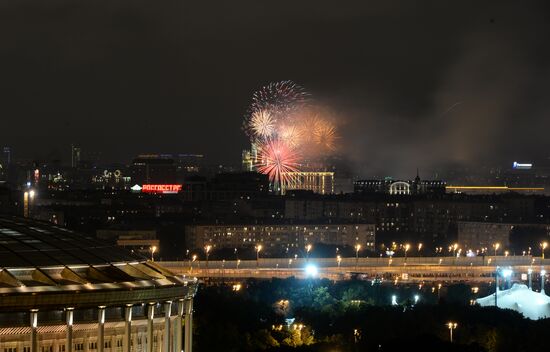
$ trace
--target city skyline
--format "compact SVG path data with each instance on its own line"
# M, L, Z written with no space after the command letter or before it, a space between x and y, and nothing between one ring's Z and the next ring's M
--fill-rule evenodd
M544 351L548 343L540 337L550 328L550 154L547 143L550 126L550 45L550 3L493 0L433 1L237 0L233 1L25 0L0 4L0 97L0 352L21 352L400 351L404 350L489 352Z
M108 162L126 160L142 152L182 151L207 155L215 163L238 164L241 151L249 146L240 126L254 91L270 82L290 79L306 87L336 110L341 124L342 152L353 169L366 168L378 174L410 174L416 169L450 168L459 165L548 160L547 152L539 146L547 127L548 93L544 86L548 76L548 50L542 34L549 26L543 15L546 3L519 7L512 2L462 3L449 10L447 4L409 4L401 2L381 4L353 4L342 9L329 1L256 5L248 0L229 6L174 3L151 9L145 5L124 1L109 6L107 2L74 4L60 0L56 6L56 26L51 25L51 10L31 0L33 26L22 25L21 18L29 8L16 3L4 6L12 21L3 21L5 82L3 115L9 129L0 131L1 143L12 146L19 156L38 159L67 159L66 146L77 142L84 150L100 152ZM40 40L33 36L34 28L42 28Z

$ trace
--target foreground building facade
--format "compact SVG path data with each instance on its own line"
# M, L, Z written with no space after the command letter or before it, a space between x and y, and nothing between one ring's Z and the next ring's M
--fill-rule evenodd
M1 351L12 352L64 352L81 351L153 352L192 351L192 328L193 300L197 287L197 279L189 279L175 275L157 264L118 247L48 224L11 217L0 217L0 341Z

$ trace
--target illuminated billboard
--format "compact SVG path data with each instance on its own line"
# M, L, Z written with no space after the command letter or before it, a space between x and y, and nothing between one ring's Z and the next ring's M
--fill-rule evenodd
M516 161L514 161L513 164L513 169L524 170L528 170L532 168L533 164L531 163L519 163Z
M182 185L180 184L144 184L141 188L141 192L145 193L162 194L175 194L181 191L182 189Z

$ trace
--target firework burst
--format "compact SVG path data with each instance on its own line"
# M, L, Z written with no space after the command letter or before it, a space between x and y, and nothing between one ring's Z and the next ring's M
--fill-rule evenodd
M281 140L276 139L268 140L259 146L259 165L257 165L258 171L269 176L270 181L277 184L282 187L290 182L290 179L287 173L298 171L298 165L299 157L295 151L290 148Z
M307 169L306 162L316 161L335 151L337 138L336 129L333 121L337 121L329 109L313 102L307 92L300 86L291 81L281 81L266 85L253 94L251 104L245 117L243 127L254 145L258 147L258 162L254 168L259 172L268 175L271 182L281 192L294 181L289 174L300 171L303 166Z
M309 95L304 88L291 81L282 81L268 84L253 94L252 100L251 111L268 110L277 115L286 115L293 110L307 102Z
M249 124L249 128L253 135L263 138L268 138L272 136L275 132L276 124L276 120L271 112L267 110L258 110L253 113L250 120Z
M280 127L279 132L279 136L282 141L291 148L297 148L302 144L303 140L302 141L303 134L301 129L297 125L293 124L287 124L289 125L284 125Z
M316 127L313 132L314 140L317 145L323 149L327 151L334 151L336 148L336 139L337 139L335 126L328 121L322 121L315 126Z

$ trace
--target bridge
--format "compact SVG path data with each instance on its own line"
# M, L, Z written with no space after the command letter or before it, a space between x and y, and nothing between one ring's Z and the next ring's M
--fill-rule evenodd
M484 257L415 257L339 258L268 258L256 260L176 261L164 261L159 263L178 274L206 279L220 279L235 280L247 278L255 278L262 279L295 277L300 278L306 278L311 276L313 272L305 269L309 266L315 267L315 276L335 280L344 280L354 278L391 280L402 283L439 282L493 282L496 268L512 268L511 280L520 282L528 280L528 272L532 271L534 279L540 277L541 270L550 270L550 259L530 256L486 256Z

